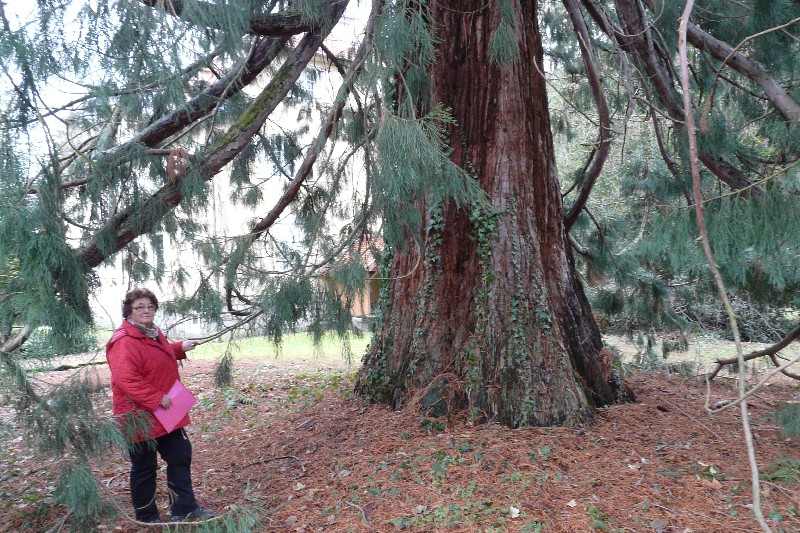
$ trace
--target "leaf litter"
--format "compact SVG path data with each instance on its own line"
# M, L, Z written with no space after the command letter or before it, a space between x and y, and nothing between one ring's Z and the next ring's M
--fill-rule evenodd
M193 361L182 368L183 381L198 397L189 431L194 450L193 475L198 502L221 513L246 506L258 514L262 531L545 531L737 532L759 531L751 512L750 473L737 410L708 414L704 409L706 387L702 379L658 372L630 374L626 379L637 394L637 402L599 409L594 425L578 428L509 428L494 424L471 424L463 412L449 419L427 417L411 406L396 412L383 405L367 404L352 395L352 375L339 368L324 368L312 364L288 368L245 361L236 368L233 387L221 391L213 384L213 362ZM782 403L797 401L798 388L791 382L777 382L761 390L752 400L750 410L762 481L763 509L772 527L800 531L800 440L783 435L771 415ZM58 461L40 459L20 441L0 454L4 466L0 480L0 522L13 530L48 530L63 518L66 511L53 503L50 493L58 473ZM96 478L120 509L130 513L127 473L129 464L121 452L112 452L104 463L93 465ZM147 531L121 516L100 526L100 531L130 532ZM711 384L712 401L737 394L731 381L719 378ZM168 515L164 468L160 470L158 501L163 517ZM97 378L107 384L108 368L98 368ZM62 379L56 372L41 374L42 381ZM97 410L110 415L110 401ZM5 407L0 416L7 421L10 412Z

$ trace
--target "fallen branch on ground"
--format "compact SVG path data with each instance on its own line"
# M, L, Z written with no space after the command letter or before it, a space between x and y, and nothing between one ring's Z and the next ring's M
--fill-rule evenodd
M743 361L749 361L764 356L769 356L775 366L780 368L781 364L777 361L776 354L787 346L800 335L800 323L791 332L778 342L771 346L761 350L754 351L743 356ZM716 359L717 366L711 373L707 379L713 380L724 366L739 363L738 357L723 359ZM794 374L782 368L781 372L789 377L800 380L800 375Z

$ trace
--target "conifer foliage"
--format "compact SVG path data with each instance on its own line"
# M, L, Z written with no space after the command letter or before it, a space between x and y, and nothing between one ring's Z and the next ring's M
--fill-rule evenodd
M54 352L66 353L83 344L93 324L89 301L100 267L120 261L132 281L152 279L181 292L167 307L225 328L247 327L276 339L302 322L318 335L329 329L346 335L350 322L345 303L363 291L364 265L329 266L355 246L380 242L384 299L357 387L363 396L401 406L414 390L434 384L434 403L469 407L475 417L517 425L577 424L591 420L595 408L626 397L589 305L621 327L646 331L719 324L721 314L697 237L677 53L679 1L641 0L374 0L358 4L369 16L358 43L341 53L324 44L332 31L347 20L348 0L41 0L26 9L0 2L0 353L3 385L32 429L39 429L52 452L70 456L59 501L75 509L75 519L88 525L107 509L94 500L86 466L92 452L122 440L112 427L91 417L93 389L85 382L46 392L37 389L21 363L28 337L45 335ZM777 342L795 325L778 322L800 306L800 151L800 9L794 0L701 0L693 12L688 34L706 225L724 279L751 332ZM253 209L256 217L242 235L219 237L208 222L216 185L223 181L231 207ZM337 71L341 82L329 100L315 99L315 65L322 61ZM290 212L298 225L295 243L283 241L271 230ZM190 248L198 266L168 262L166 249ZM319 284L322 272L338 280Z

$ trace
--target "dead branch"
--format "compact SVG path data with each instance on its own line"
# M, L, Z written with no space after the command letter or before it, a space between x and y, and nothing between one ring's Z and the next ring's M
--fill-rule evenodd
M743 356L743 361L749 361L764 356L769 356L776 367L781 367L775 356L779 351L783 349L796 339L800 334L800 323L791 332L778 342L764 349L751 352ZM731 365L739 363L738 356L724 359L718 359L714 362L718 365L709 376L708 379L713 380L724 366ZM800 380L800 376L791 373L787 373L784 369L783 373L788 376Z
M771 360L775 366L775 367L779 369L781 373L793 379L800 380L800 375L790 372L784 368L782 366L775 355L770 355Z
M74 365L67 365L69 364L60 365L52 369L52 371L62 371L79 369L79 368L96 365L105 365L107 362L104 360L97 361L92 361L81 363Z
M280 456L262 460L256 461L239 467L232 471L237 472L246 468L257 465L261 464L265 464L273 461L285 459L289 459L300 462L298 457L290 455Z

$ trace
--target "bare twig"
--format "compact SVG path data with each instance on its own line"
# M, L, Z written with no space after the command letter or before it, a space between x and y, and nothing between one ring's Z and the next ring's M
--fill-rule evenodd
M289 455L284 456L279 456L267 459L256 461L242 466L232 471L236 472L242 470L249 467L261 464L265 464L273 461L285 459L291 459L299 462L299 458L295 456Z
M360 506L356 504L349 501L345 501L346 504L351 507L360 511L363 520L365 524L369 523L368 519L367 519L365 510Z
M189 339L196 342L197 345L206 343L212 340L216 339L229 332L235 330L244 325L250 322L263 314L263 310L259 310L251 313L244 318L231 325L226 327L215 333L205 337L193 339Z
M66 523L73 513L70 509L58 522L54 527L46 531L45 533L58 533L62 531Z
M679 50L684 112L689 143L696 216L703 250L714 281L727 313L735 344L739 363L739 378L737 384L739 388L741 421L750 463L754 514L763 531L771 532L762 512L760 495L759 474L752 434L750 427L747 402L744 398L746 382L745 367L737 321L719 270L716 264L705 227L701 192L697 142L692 105L688 69L687 44L687 28L695 0L687 0L686 6L680 19L679 32Z

